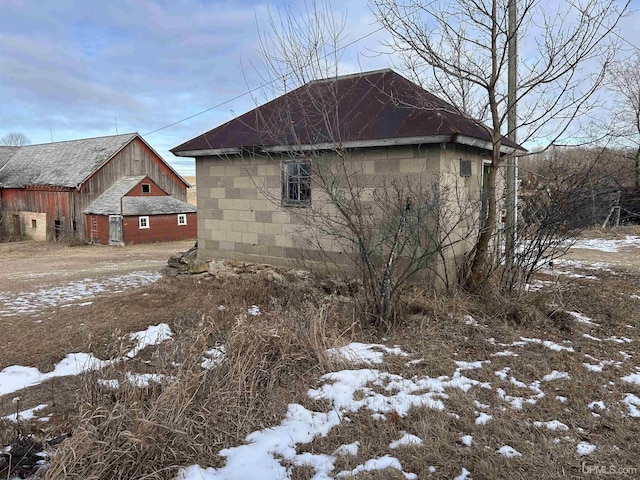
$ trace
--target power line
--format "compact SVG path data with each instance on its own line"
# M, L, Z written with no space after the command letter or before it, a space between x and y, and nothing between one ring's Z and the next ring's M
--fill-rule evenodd
M149 132L143 134L144 137L158 132L184 122L237 100L264 88L278 81L285 79L290 73L280 76L235 96L220 103L179 120L168 124ZM337 49L338 53L353 45L385 29L383 26L382 26L356 39ZM615 30L610 31L621 40L629 45L637 51L640 51L640 48L622 36ZM326 59L330 54L320 57L320 59ZM631 14L639 12L639 10L628 12ZM403 16L408 16L416 12L414 11ZM569 4L575 8L576 6L569 2Z
M142 136L147 136L157 132L181 123L220 107L260 90L278 81L286 79L287 76L291 74L291 71L290 73L280 76L235 96L218 104L179 120L166 125L144 134ZM330 55L334 53L340 52L353 45L374 34L384 30L384 27L380 27L338 48L336 52L322 56L320 59L325 59ZM308 64L303 66L308 66Z

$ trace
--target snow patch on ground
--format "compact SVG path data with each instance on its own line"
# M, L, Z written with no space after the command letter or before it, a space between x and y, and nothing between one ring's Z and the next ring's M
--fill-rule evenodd
M3 417L3 419L13 422L17 422L23 420L28 420L34 418L36 412L47 408L48 404L41 404L37 406L26 410L25 410Z
M37 385L47 380L58 377L79 375L84 372L101 369L120 360L102 360L95 357L91 354L83 353L71 353L55 365L53 371L45 373L40 372L37 368L15 365L7 367L0 372L0 395L5 395L27 387ZM157 344L171 337L172 333L168 325L163 323L158 325L148 327L146 330L132 333L129 337L135 342L135 346L124 357L133 358L146 346Z
M574 317L574 318L577 322L589 325L596 326L600 326L600 324L599 324L588 317L578 312L572 311L569 312L569 314Z
M326 351L332 358L338 358L351 363L380 364L383 362L384 352L391 354L403 356L409 356L398 347L392 348L386 346L382 344L365 344L358 342L353 342L343 347L330 349Z
M483 412L481 412L474 422L478 425L486 425L493 417L493 416Z
M622 401L622 403L628 407L629 411L629 415L633 417L640 417L640 398L634 394L628 393Z
M220 365L224 359L225 351L224 345L220 345L205 351L205 357L201 363L201 367L204 369L209 370L213 369Z
M396 449L400 446L407 445L422 445L423 443L422 439L414 435L404 432L400 432L404 434L401 438L390 443L389 448L392 449Z
M499 450L498 448L497 453L506 457L507 458L511 458L518 457L522 456L522 454L509 445L504 445Z
M155 282L161 278L161 274L157 272L145 271L138 271L111 277L102 280L89 278L60 285L45 286L34 291L18 292L0 292L0 315L4 317L39 313L47 309L93 298L104 293L115 293L148 285ZM87 301L82 305L88 305Z
M622 249L631 247L640 248L640 236L635 236L627 235L625 239L585 239L576 241L571 247L572 248L588 249L614 253L619 251Z
M565 424L557 420L552 420L547 422L543 422L537 421L533 422L534 426L539 427L545 427L550 430L557 430L564 431L568 430L568 426Z
M544 375L542 380L546 382L561 379L571 379L570 375L566 372L560 372L554 369L551 373Z
M349 444L345 444L338 447L332 454L336 456L338 455L342 455L357 456L358 454L359 448L361 444L358 440L354 442Z
M563 346L551 341L545 340L545 341L536 338L532 338L520 337L520 340L524 342L529 343L539 344L551 350L556 352L565 351L573 353L574 349L571 347L567 347Z
M630 374L625 376L621 378L625 382L634 384L640 386L640 368L637 368L635 373Z
M576 451L580 456L584 456L588 455L592 453L596 450L596 445L588 443L589 442L580 442L576 447Z

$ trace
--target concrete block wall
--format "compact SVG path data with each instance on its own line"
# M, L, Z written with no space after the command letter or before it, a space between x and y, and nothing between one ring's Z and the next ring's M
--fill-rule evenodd
M333 261L344 261L346 256L342 244L329 237L323 236L314 225L314 215L320 212L330 214L333 208L312 178L312 208L281 206L281 183L280 158L245 156L224 158L218 157L197 158L196 165L198 202L198 243L200 256L241 260L295 266L300 259L322 260L314 246L320 244ZM336 174L347 175L343 170L345 164L351 176L362 189L365 196L374 194L374 189L395 179L403 178L412 181L432 180L459 163L460 155L469 153L442 148L440 144L432 145L392 147L363 149L353 152L344 165L339 158L330 156L323 157L323 166ZM474 159L474 182L482 170L480 157Z

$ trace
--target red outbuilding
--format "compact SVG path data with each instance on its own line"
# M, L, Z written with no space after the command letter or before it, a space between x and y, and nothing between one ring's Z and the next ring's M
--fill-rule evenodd
M188 183L137 133L126 134L16 147L0 146L0 209L1 227L11 235L41 240L72 237L91 242L117 244L178 240L196 238L195 207L186 203Z

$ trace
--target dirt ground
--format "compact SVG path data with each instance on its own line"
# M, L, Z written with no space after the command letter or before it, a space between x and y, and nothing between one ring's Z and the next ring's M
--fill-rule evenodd
M160 277L159 271L172 253L184 251L193 246L193 241L174 242L116 247L89 245L71 247L52 243L26 241L0 244L0 317L2 336L0 340L0 370L14 364L39 367L45 371L67 353L80 351L116 330L126 333L165 321L174 313L171 307L176 299L155 298L154 287Z
M562 258L564 259L592 264L601 262L609 264L615 268L624 271L640 271L640 253L639 249L631 247L626 247L617 252L605 252L597 250L577 248L572 249Z
M140 270L157 270L166 264L168 257L173 253L186 250L192 247L195 242L190 241L144 244L124 247L95 245L67 246L59 244L30 241L0 243L0 261L2 265L0 272L0 292L10 291L33 290L57 282L67 282L87 278L98 278Z
M180 309L180 288L164 286L169 280L160 278L159 271L172 253L186 250L193 245L193 241L115 247L88 245L70 247L58 244L35 242L20 242L0 244L0 321L2 325L2 337L0 341L0 370L13 364L35 366L45 371L68 353L94 348L117 330L124 334L163 322L170 322ZM563 259L588 264L603 262L620 272L640 273L640 253L637 248L627 248L615 253L572 248ZM186 277L183 282L196 282L200 280Z

